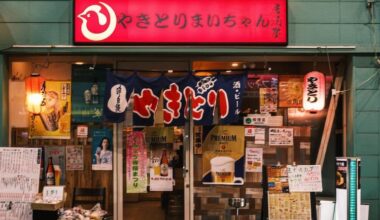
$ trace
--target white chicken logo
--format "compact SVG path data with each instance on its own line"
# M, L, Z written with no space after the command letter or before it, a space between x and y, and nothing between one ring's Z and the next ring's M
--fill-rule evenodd
M98 24L102 26L106 25L107 21L107 17L101 12L99 11L103 8L99 5L92 5L88 7L80 14L78 16L83 22L81 26L81 30L83 35L88 39L94 41L100 41L105 39L109 37L114 31L116 27L117 21L116 15L112 8L108 5L106 3L100 2L99 3L105 7L109 15L109 25L107 29L103 32L99 33L94 33L89 30L87 26L88 20L94 12L97 15L98 19Z

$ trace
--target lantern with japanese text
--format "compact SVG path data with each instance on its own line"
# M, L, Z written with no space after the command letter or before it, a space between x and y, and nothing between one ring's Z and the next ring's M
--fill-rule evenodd
M308 111L318 111L323 109L325 105L325 77L323 73L315 71L306 74L304 78L303 93L303 108Z
M32 73L30 77L26 78L25 82L26 96L26 107L28 112L35 114L39 114L41 111L41 104L43 100L43 88L45 80L43 77L42 77L37 73Z

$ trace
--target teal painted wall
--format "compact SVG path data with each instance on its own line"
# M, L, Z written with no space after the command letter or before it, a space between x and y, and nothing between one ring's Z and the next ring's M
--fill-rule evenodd
M380 159L380 67L374 63L374 56L355 56L353 59L353 74L351 86L352 90L350 91L353 103L352 107L353 127L353 140L350 152L351 155L361 157L362 161L362 198L371 205L370 215L372 219L379 219L380 213L378 209L379 207L380 165L379 161Z
M370 81L357 88L360 84L371 76L379 67L374 64L372 42L375 37L380 44L380 0L375 1L375 33L371 28L370 19L365 0L288 0L289 14L289 45L301 46L308 45L349 45L356 46L356 50L347 52L353 61L349 60L347 75L348 86L351 90L348 95L349 100L348 107L348 151L350 155L362 157L362 175L363 199L371 204L370 220L380 219L379 211L380 157L380 78L379 74ZM72 45L72 40L72 0L40 1L0 0L0 50L15 44L46 45ZM7 145L7 75L5 57L0 53L0 145ZM239 53L236 48L216 48L223 53ZM156 51L161 52L156 48L145 47L142 52ZM291 49L287 50L282 48L280 53L295 53ZM280 48L270 48L268 52L280 51ZM205 53L204 49L200 49L199 53ZM249 53L254 53L256 49L251 49ZM380 48L378 45L376 50L380 52ZM316 53L310 49L309 53ZM171 52L169 47L166 51Z

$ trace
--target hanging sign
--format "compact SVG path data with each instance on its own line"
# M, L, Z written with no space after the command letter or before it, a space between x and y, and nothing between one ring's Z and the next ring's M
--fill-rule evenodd
M224 0L184 0L180 1L174 0L131 0L127 1L115 0L100 1L96 0L84 1L74 0L74 11L73 15L74 31L74 44L122 44L145 43L191 43L198 44L202 43L231 44L260 44L287 45L287 0L257 0L253 1L247 0L234 1Z
M244 185L244 126L215 126L209 131L204 131L205 137L203 144L202 171L202 180L203 184L239 185Z
M133 89L132 85L134 84L135 74L127 77L116 76L118 75L108 72L107 75L107 79L103 112L104 115L107 120L114 123L118 123L124 121L125 117L125 112L128 106Z
M324 74L316 71L314 71L305 75L304 79L303 94L303 107L305 110L312 111L318 111L323 109L325 105L325 78Z
M127 136L126 159L126 173L127 183L126 187L127 193L143 193L147 192L147 174L146 170L147 164L147 150L145 142L145 137L143 132L139 131L128 132Z
M134 103L133 112L133 125L143 125L150 126L154 124L154 115L158 107L161 92L162 88L166 86L167 82L164 77L152 78L145 78L137 75L135 78L133 98Z
M239 119L241 102L241 95L244 91L246 78L244 74L229 76L224 75L201 77L197 77L190 74L182 78L176 79L161 76L156 78L145 78L141 77L136 74L127 78L119 77L109 73L107 79L106 91L104 107L104 114L106 119L112 122L122 122L125 118L125 111L128 106L130 98L133 98L133 125L150 126L154 124L154 116L158 107L161 93L163 97L163 117L165 125L184 125L190 106L192 109L193 120L196 125L212 125L216 106L218 103L219 115L222 124L236 123Z

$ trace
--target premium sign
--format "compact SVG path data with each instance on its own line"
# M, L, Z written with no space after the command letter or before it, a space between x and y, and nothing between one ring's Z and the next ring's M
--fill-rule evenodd
M287 45L287 0L242 0L238 1L220 0L132 0L125 1L119 0L109 0L105 1L93 0L86 1L74 0L74 44L122 44L145 43L210 43L221 44L225 43L238 44L262 44Z

